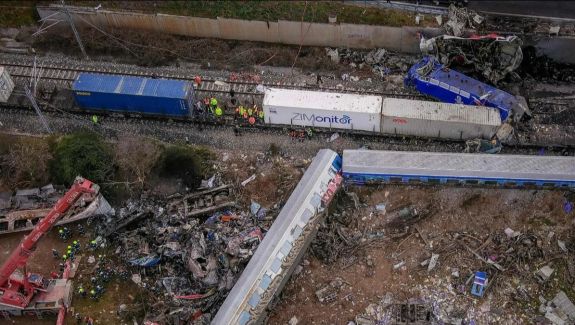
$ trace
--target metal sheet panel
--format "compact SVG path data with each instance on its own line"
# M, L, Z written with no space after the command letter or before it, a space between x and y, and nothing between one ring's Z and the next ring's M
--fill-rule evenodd
M15 85L8 72L4 67L0 66L0 102L4 103L7 102L13 90Z
M489 139L494 135L501 123L500 113L495 109L482 106L474 106L425 101L390 98L384 98L382 108L381 132L388 134L411 135L416 136L455 139L469 139L480 138Z
M471 177L487 179L504 179L552 181L575 181L575 158L571 157L553 156L502 155L451 153L413 152L357 150L344 150L343 157L343 170L344 176L350 174L395 175L406 176L455 177Z
M267 123L274 124L331 128L369 131L377 133L380 129L380 113L382 100L381 96L375 96L294 90L280 89L267 89L264 98L263 107Z

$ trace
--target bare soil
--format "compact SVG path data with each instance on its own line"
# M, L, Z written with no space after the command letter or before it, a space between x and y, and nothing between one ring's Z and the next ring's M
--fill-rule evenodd
M457 279L451 278L452 268L457 268L464 281L471 272L488 268L464 249L440 253L439 263L435 270L429 272L418 264L431 256L430 252L441 252L449 233L455 232L466 233L482 241L491 233L502 233L507 226L516 231L537 233L541 239L553 230L556 237L545 249L556 251L556 239L565 240L572 228L574 214L566 215L563 211L564 193L557 191L540 191L532 190L422 187L400 186L386 186L381 189L359 188L353 190L359 193L366 206L353 213L358 222L357 226L347 230L349 234L356 230L366 232L380 230L386 223L385 217L396 209L408 205L427 206L433 209L432 214L416 225L434 248L430 250L415 231L395 239L386 239L361 246L352 254L341 258L332 264L325 264L313 256L308 254L309 265L303 267L303 272L291 278L283 292L281 300L272 311L268 324L285 324L294 316L298 318L300 324L346 324L364 311L369 304L377 302L389 292L397 301L405 301L409 298L421 298L419 288L436 279L446 279L455 283ZM530 270L520 275L509 271L501 273L497 282L488 292L492 308L503 314L510 315L520 322L530 323L537 314L537 303L525 305L512 301L504 292L503 285L520 278L522 283L530 286L532 296L536 298L539 293L549 299L561 288L574 300L574 295L564 273L555 275L557 280L550 285L543 287L533 284L532 272L544 261L530 262ZM315 292L339 277L345 283L334 302L323 304L318 301ZM386 202L387 215L374 213L374 205ZM366 261L367 255L373 259L375 266L372 276ZM462 303L462 309L483 302L468 298L467 304ZM405 266L393 271L393 265L405 260ZM508 304L494 305L494 301L508 301Z

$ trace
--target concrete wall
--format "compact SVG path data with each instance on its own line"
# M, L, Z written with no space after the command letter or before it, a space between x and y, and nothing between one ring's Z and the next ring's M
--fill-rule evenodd
M397 27L366 25L343 24L331 24L285 21L270 22L220 18L215 19L159 14L148 14L101 10L96 11L91 8L73 7L69 10L76 24L83 27L90 24L100 27L107 27L136 29L168 33L193 37L217 38L235 40L256 41L296 45L362 48L371 48L382 47L390 50L411 53L419 53L419 39L416 33L423 32L427 34L439 34L437 29L426 29L415 27ZM54 6L38 6L37 11L42 19L55 14L52 18L64 20L64 15L56 13L60 7Z

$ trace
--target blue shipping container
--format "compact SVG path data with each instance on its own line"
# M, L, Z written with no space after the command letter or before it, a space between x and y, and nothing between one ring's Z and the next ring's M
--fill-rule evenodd
M463 74L451 69L446 68L434 58L427 56L411 67L405 80L406 86L415 87L419 92L432 97L440 101L448 103L461 103L469 105L478 105L496 108L500 111L501 120L505 121L513 110L515 106L520 105L516 97L506 92L493 87L477 80L470 78Z
M111 111L129 113L136 113L165 116L184 117L189 115L194 102L194 93L192 83L180 80L155 79L117 75L86 73L81 73L74 82L72 88L74 92L76 101L79 107L92 110Z

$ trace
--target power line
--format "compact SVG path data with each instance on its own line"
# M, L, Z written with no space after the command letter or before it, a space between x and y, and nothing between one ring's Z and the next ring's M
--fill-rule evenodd
M79 34L76 28L73 20L68 10L64 0L61 0L63 11L69 23L74 34L78 44L86 60L90 60L86 52Z

